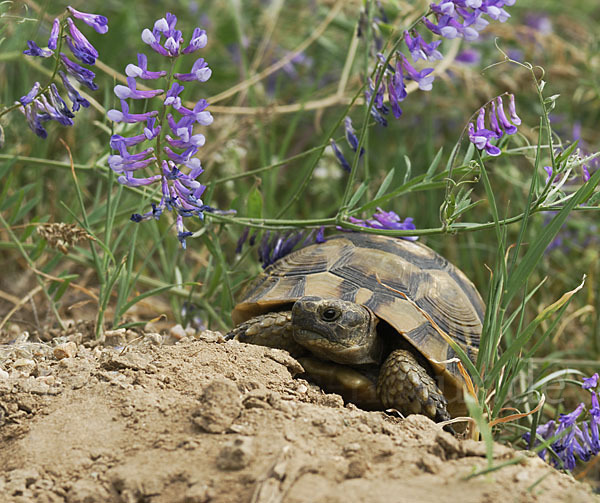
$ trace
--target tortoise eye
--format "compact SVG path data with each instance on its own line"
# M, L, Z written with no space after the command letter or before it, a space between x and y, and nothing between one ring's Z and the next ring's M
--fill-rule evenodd
M339 311L333 308L328 308L323 311L323 312L321 316L324 321L330 322L336 320L339 316L340 315Z

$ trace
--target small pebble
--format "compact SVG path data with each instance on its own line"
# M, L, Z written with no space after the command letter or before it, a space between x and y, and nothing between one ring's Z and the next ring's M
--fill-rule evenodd
M346 474L346 478L361 478L365 474L368 469L368 464L364 459L358 458L359 459L354 459L350 462L348 466L348 470Z
M216 463L218 468L222 470L240 470L246 467L251 461L254 455L253 442L250 437L244 437L240 436L232 440L225 445L218 455Z
M12 364L12 368L16 371L23 377L27 377L31 375L35 370L37 366L36 362L34 360L30 359L23 358L19 358Z
M233 423L240 414L242 410L242 396L236 385L229 379L222 378L211 381L204 389L202 394L199 399L200 405L193 415L193 420L202 430L212 433L221 433L227 430Z
M181 339L185 337L187 335L185 330L181 324L177 324L173 326L172 326L169 331L169 335L177 339Z
M53 354L56 359L59 360L66 358L71 358L77 355L77 345L71 341L69 342L57 345L53 350Z

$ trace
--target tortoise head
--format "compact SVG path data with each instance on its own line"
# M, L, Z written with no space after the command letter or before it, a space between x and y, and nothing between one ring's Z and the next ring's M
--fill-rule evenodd
M383 347L381 338L377 336L376 325L378 320L371 310L359 304L338 299L330 299L311 296L305 296L295 302L292 309L292 322L295 341L313 353L315 356L341 364L377 364L381 362Z

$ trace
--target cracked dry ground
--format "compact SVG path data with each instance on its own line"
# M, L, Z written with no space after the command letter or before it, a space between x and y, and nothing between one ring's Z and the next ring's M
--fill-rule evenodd
M120 348L86 342L78 332L43 343L6 344L0 353L0 500L4 502L133 503L270 502L429 502L433 501L490 502L600 502L588 486L551 468L537 457L520 454L507 447L496 445L494 450L497 464L519 454L523 461L487 475L465 480L467 475L486 466L483 443L458 440L421 415L401 419L382 412L367 412L343 403L338 395L326 394L304 380L292 377L302 369L285 351L224 341L219 334L207 332L196 338L185 337L176 344L167 345L159 334L148 334Z

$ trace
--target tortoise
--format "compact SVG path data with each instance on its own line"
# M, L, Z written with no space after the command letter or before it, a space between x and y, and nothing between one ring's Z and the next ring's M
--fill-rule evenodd
M341 394L345 400L369 410L394 408L404 415L421 413L438 422L465 414L463 391L465 382L458 369L455 352L440 332L455 341L466 353L472 361L476 361L485 308L480 294L464 273L431 249L420 243L386 236L358 233L345 233L327 238L324 242L310 245L288 254L271 265L247 287L231 316L237 325L226 338L250 343L286 349L302 364L309 378L328 391Z

